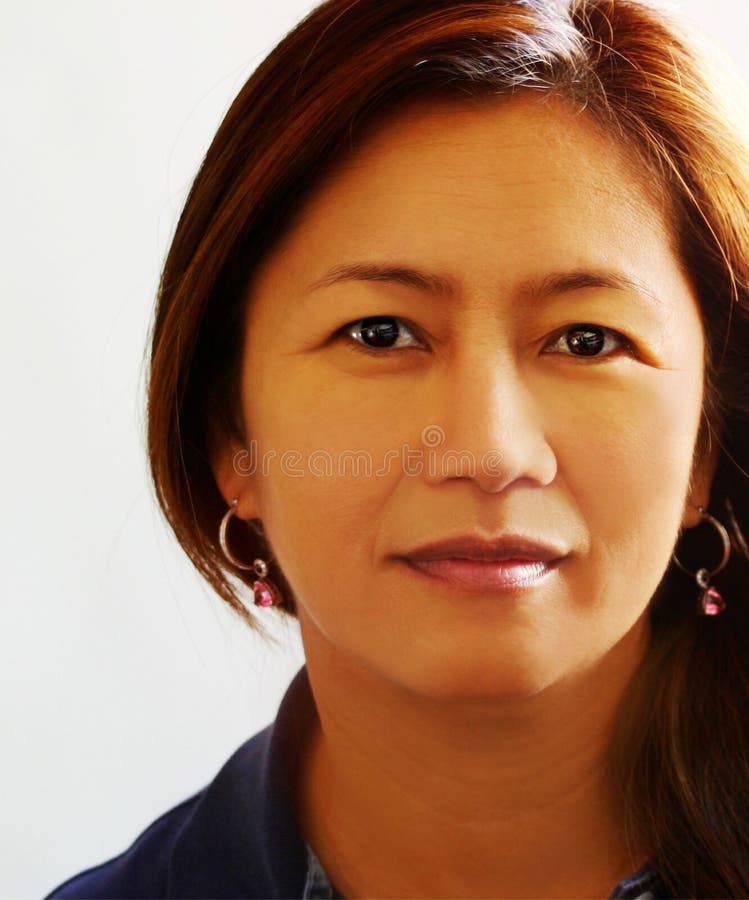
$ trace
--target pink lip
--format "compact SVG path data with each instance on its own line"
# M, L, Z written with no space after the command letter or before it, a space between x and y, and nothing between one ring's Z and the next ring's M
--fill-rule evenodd
M464 534L443 538L406 551L402 555L413 561L456 559L466 559L496 562L517 561L541 561L549 563L566 555L567 551L560 546L553 543L537 540L519 533L507 532L488 537L479 533L469 532Z
M440 581L455 588L471 590L491 591L533 587L544 581L552 574L558 561L548 562L541 560L513 560L491 561L456 558L445 559L415 560L410 558L405 560L409 567L433 580Z

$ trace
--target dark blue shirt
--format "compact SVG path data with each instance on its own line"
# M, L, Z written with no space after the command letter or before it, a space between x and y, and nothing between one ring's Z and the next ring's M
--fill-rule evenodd
M69 878L44 898L78 898L82 900L127 900L131 898L215 898L286 898L290 900L339 900L340 896L310 846L302 838L295 818L293 791L299 749L317 713L305 665L295 675L282 700L275 722L249 739L231 756L211 783L155 820L121 855ZM655 900L668 896L655 870L648 865L616 885L609 900Z

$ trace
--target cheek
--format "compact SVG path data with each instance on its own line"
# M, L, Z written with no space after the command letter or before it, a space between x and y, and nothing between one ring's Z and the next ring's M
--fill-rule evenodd
M680 526L701 410L702 378L700 371L643 369L620 391L608 390L603 401L569 412L557 442L561 473L580 509L579 514L589 529L592 549L602 564L611 565L618 572L627 571L636 579L640 572L654 589L663 573Z
M377 523L400 473L397 465L387 465L388 451L398 446L399 421L389 412L388 392L372 382L325 378L318 368L303 364L269 368L253 376L246 375L245 384L253 384L252 398L245 405L248 433L254 435L257 491L265 529L280 564L301 597L323 598L334 590L334 584L348 583L343 569L350 570L355 584L373 563Z

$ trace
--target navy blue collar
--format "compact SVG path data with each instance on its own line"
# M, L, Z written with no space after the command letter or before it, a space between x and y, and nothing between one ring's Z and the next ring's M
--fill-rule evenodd
M173 847L169 867L168 897L226 897L289 898L302 896L308 869L306 845L300 833L294 811L294 793L299 749L317 714L305 665L297 672L283 697L274 723L252 737L235 752L205 789L182 827Z

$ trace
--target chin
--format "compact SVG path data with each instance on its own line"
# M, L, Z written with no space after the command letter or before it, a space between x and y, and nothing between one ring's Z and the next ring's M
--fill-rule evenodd
M557 668L520 652L519 648L513 653L497 653L492 659L475 652L458 655L447 655L425 660L414 653L390 675L405 689L426 699L443 702L513 702L534 697L564 675Z

